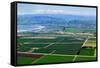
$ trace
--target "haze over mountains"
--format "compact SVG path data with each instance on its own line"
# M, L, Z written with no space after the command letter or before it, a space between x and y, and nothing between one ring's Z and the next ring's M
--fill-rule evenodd
M46 32L44 31L49 32L51 32L59 30L61 30L64 28L62 27L68 28L72 28L87 29L95 29L96 27L96 17L94 16L86 16L72 15L58 14L35 14L31 15L18 15L17 21L19 33L21 31L26 31L41 32Z

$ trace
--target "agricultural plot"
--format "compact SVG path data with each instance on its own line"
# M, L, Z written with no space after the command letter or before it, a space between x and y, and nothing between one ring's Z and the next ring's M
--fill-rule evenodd
M23 45L20 45L17 49L18 51L25 52L29 51L33 49L32 53L52 53L52 52L56 54L76 54L81 47L81 46L83 43L84 39L79 40L81 39L77 38L79 39L71 37L70 37L57 37L59 38L51 39L38 39L26 38L22 39L24 38L19 39L21 44ZM27 40L31 42L26 42L24 41L28 41ZM33 41L35 42L32 42ZM54 51L56 52L53 52Z
M34 54L36 57L39 53L39 55L41 54L43 55L37 58L33 56L34 57L27 56L23 55L25 56L20 55L19 54L17 63L19 64L23 63L24 64L36 64L51 63L67 62L85 61L89 61L96 60L96 49L95 47L97 46L90 48L92 47L88 47L91 46L89 45L94 46L94 43L96 44L95 38L90 38L82 37L78 36L80 37L73 35L75 36L62 36L60 35L59 37L59 35L55 37L51 37L47 36L42 38L41 36L39 39L40 34L39 33L38 37L21 37L17 38L17 42L18 42L17 46L17 50L18 54L20 52L26 54ZM93 45L90 44L92 44L93 42Z
M73 28L75 29L71 28L67 28L66 27L65 32L69 32L82 33L87 33L85 32L92 33L97 31L94 29L83 29Z
M53 63L66 62L71 62L73 60L74 56L68 56L56 55L46 55L42 57L35 61L32 62L35 64L40 64L45 62L46 63Z
M86 55L90 56L94 56L95 48L82 48L80 51L80 55L85 55L86 57Z
M24 64L31 64L35 59L36 61L36 58L28 57L18 57L17 60L18 58L17 64L21 65Z
M21 52L26 52L32 49L33 48L38 48L38 49L43 47L49 44L24 44L20 46L16 49Z
M92 61L96 60L96 57L92 56L79 56L74 60L77 61Z
M89 47L96 47L96 38L95 37L93 38L89 38L85 44L84 46Z
M92 37L94 38L87 38L86 42L85 43L80 50L80 51L79 55L83 55L88 56L86 55L91 56L96 56L96 52L95 54L96 50L96 38Z
M96 57L94 56L87 56L73 55L69 55L55 54L42 54L44 55L39 58L29 57L18 57L18 59L17 63L20 64L38 64L51 63L60 63L71 62L84 61L95 61L96 59Z
M71 44L53 44L49 46L41 49L39 49L35 51L32 52L35 53L33 52L38 53L49 53L62 54L72 54L72 55L77 53L81 46L80 44L76 44L76 46Z

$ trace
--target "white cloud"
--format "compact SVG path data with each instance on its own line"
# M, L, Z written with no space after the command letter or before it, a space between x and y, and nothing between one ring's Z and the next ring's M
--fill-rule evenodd
M42 10L38 9L40 10L33 10L33 14L68 14L77 15L81 15L88 16L93 15L93 14L89 14L84 12L84 13L77 10L75 11L62 10L52 10L46 9L48 10L44 10L40 9ZM94 15L95 15L96 14L94 14Z
M67 14L76 15L89 16L95 16L97 14L95 13L91 13L91 10L90 13L80 12L82 11L76 10L72 11L68 10L59 10L61 9L57 10L53 10L55 9L51 10L49 9L45 10L41 9L38 9L36 10L31 11L33 12L27 13L28 12L24 13L26 12L20 13L17 14L19 15L32 14Z

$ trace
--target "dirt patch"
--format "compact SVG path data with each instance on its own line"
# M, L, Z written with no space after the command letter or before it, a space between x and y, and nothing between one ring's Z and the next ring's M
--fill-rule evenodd
M17 56L25 57L29 57L38 58L42 57L44 55L36 54L32 54L28 53L30 54L26 53L17 53Z

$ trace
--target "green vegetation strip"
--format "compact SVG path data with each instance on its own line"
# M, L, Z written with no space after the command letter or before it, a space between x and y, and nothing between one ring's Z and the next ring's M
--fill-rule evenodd
M89 32L92 33L97 31L94 29L84 29L72 28L67 28L66 27L65 32L73 32L78 33L76 32L83 33Z
M91 61L96 60L96 57L90 56L91 57L87 56L89 57L83 56L79 56L77 57L76 57L75 61Z
M68 62L81 61L91 61L96 60L96 57L92 56L88 56L76 55L78 56L74 55L68 55L54 54L43 54L45 55L39 58L29 57L18 57L17 59L17 63L18 65L25 64L39 64L52 63L57 63Z
M39 59L38 58L38 62L37 60L33 62L33 64L37 64L46 63L51 63L64 62L71 62L73 60L74 56L61 56L51 55L47 55L43 57Z
M80 51L79 55L85 55L90 56L94 56L94 54L95 48L82 48Z
M50 53L55 50L57 50L53 53L58 54L71 54L69 55L77 54L77 52L80 48L82 44L83 43L78 43L74 44L53 44L49 46L46 48L41 48L34 51L32 52L35 53Z
M18 47L17 46L17 51L24 52L26 52L32 49L33 48L41 48L49 44L24 44L22 45Z
M17 63L18 65L27 64L32 64L33 61L37 59L36 58L28 57L18 57L17 59Z

